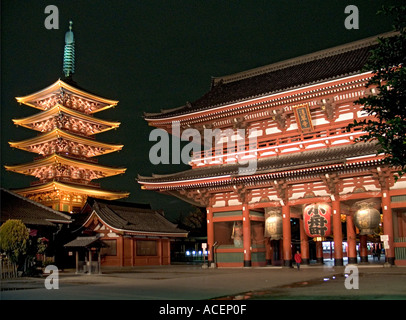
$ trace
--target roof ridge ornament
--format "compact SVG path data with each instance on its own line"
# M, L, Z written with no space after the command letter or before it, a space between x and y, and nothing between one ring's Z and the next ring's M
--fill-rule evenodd
M71 78L75 71L75 46L74 35L72 29L73 22L69 20L69 30L66 32L65 37L64 57L63 60L63 71L66 79L67 78Z

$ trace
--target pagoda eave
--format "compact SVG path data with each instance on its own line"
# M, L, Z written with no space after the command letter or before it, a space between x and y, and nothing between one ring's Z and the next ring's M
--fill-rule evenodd
M8 142L11 147L20 149L31 152L36 152L32 150L32 146L39 144L51 142L61 138L80 144L82 144L98 148L103 148L103 154L118 151L122 149L124 145L116 145L104 143L82 137L72 134L68 133L63 130L58 129L54 129L48 133L24 140L15 142Z
M24 96L20 97L16 97L17 103L23 104L39 109L43 110L45 109L34 102L39 99L43 99L51 96L54 94L59 93L61 89L65 89L65 90L77 95L81 96L90 100L96 101L104 104L105 106L95 110L94 110L89 113L94 113L113 107L117 105L119 101L115 100L108 99L95 95L79 89L59 79L56 82L46 88L29 95Z
M103 177L107 177L125 173L126 168L116 168L107 166L103 166L98 164L89 163L79 160L62 156L58 154L53 154L42 159L36 160L28 163L16 165L5 165L6 170L16 172L27 175L33 175L32 172L36 168L38 168L55 164L67 165L73 167L77 167L89 170L95 170L103 172Z
M128 197L130 193L128 192L122 192L106 190L95 188L63 183L54 181L41 185L33 186L25 188L18 189L14 189L13 192L29 198L31 194L47 193L54 192L65 192L73 194L77 194L85 196L89 196L102 199L110 200L114 200Z
M86 122L105 126L106 127L96 132L88 132L89 135L107 131L113 129L118 128L121 123L119 122L108 121L95 118L84 113L71 109L57 103L55 106L42 112L24 118L18 119L12 119L13 123L16 125L39 131L41 131L38 127L38 129L33 126L33 123L41 121L45 121L58 114L64 113L73 117L77 118L81 120L85 120Z

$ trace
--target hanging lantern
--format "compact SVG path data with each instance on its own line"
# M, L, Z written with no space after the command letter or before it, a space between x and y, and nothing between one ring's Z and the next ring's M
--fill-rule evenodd
M303 213L304 226L306 234L310 237L323 239L331 234L331 208L328 204L324 203L317 203L311 204L305 206Z
M360 201L354 205L357 210L354 215L354 223L360 231L360 235L374 234L374 231L379 227L380 219L380 213L375 207L376 203L369 201Z
M277 240L282 239L283 234L282 223L282 216L281 209L279 208L274 208L270 207L272 208L265 208L265 232L264 236L270 238L270 240Z

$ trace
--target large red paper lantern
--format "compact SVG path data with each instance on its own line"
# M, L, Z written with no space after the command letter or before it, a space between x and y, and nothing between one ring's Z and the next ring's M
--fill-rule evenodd
M310 204L305 206L303 213L304 226L306 234L310 237L319 237L323 238L329 236L331 233L331 208L328 204L324 203L316 203Z

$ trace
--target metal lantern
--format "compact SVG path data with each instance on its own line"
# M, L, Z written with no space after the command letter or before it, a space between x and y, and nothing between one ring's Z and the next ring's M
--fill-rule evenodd
M270 238L270 240L277 240L282 239L283 234L282 221L282 214L280 208L265 208L265 232L264 236Z
M304 227L306 234L310 237L324 238L331 234L331 208L328 204L324 203L315 203L304 206L303 215Z
M360 235L374 234L374 231L379 227L380 219L380 213L375 207L375 203L366 201L361 201L363 202L359 202L355 205L357 209L354 215L354 223L360 231Z

